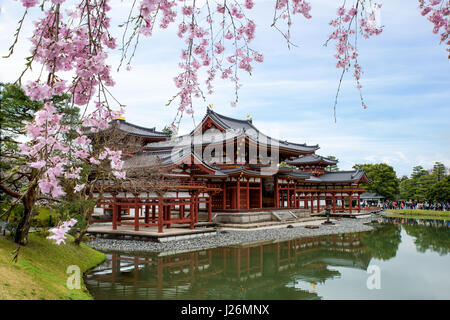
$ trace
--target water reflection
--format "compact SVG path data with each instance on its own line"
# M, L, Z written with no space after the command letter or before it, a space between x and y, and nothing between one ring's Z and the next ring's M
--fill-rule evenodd
M369 232L341 234L218 248L171 255L162 253L143 256L124 255L116 253L108 254L106 262L87 275L86 284L95 299L308 299L369 299L450 298L448 271L450 264L450 230L446 225L432 222L428 227L413 219L390 220ZM370 264L378 265L382 271L382 290L368 290L366 286L367 269Z
M398 226L394 225L387 225L382 228L378 228L373 231L369 232L363 233L362 237L362 241L366 244L367 248L367 252L374 258L382 260L387 260L391 259L395 257L401 240L401 230Z
M341 276L338 271L330 269L330 266L346 267L366 270L373 254L380 251L373 241L368 241L375 249L370 248L362 239L362 233L350 233L344 234L295 239L282 242L218 248L168 256L161 255L129 256L116 253L109 254L105 263L87 276L86 283L90 291L96 299L316 299L320 297L312 290L305 290L286 286L293 278L311 283L313 285ZM372 239L364 235L365 240Z

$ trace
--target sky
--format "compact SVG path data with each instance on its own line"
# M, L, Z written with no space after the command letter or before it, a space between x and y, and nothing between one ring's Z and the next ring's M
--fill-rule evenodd
M264 62L255 65L251 75L241 73L240 78L243 85L239 92L239 101L236 107L229 106L235 92L230 83L217 82L214 95L194 101L194 119L188 116L182 119L179 133L187 133L203 118L207 106L212 103L215 111L228 116L243 119L249 114L255 126L268 135L289 141L321 146L317 154L338 157L340 170L351 170L354 164L383 162L393 166L399 176L410 175L414 166L420 165L429 170L437 160L450 168L450 64L444 45L439 45L439 36L432 33L433 25L420 14L417 1L405 0L382 1L380 17L384 30L381 35L359 41L359 60L364 72L362 76L363 94L367 109L362 108L359 95L351 74L345 74L337 106L337 121L334 123L333 108L340 72L335 66L334 45L323 46L333 29L327 24L335 16L337 7L342 1L312 0L311 20L298 15L294 18L291 39L297 46L289 49L281 35L271 27L274 0L257 0L251 16L256 24L256 37L251 46L264 54ZM161 129L172 122L177 112L177 105L166 106L168 100L177 92L172 79L179 73L177 68L183 43L176 36L176 24L166 30L156 30L152 38L142 38L132 63L131 71L114 72L115 86L111 91L120 102L126 105L126 120L137 125ZM24 67L24 58L30 54L28 38L32 35L32 22L39 14L39 8L33 8L28 16L13 56L7 59L0 58L0 82L11 82L17 79ZM23 8L18 0L0 0L0 56L6 55L11 44L17 22L23 14ZM113 33L120 41L123 29L116 27L124 21L131 0L111 0ZM111 52L108 61L116 70L120 59L118 52ZM23 80L35 80L39 67L25 76Z

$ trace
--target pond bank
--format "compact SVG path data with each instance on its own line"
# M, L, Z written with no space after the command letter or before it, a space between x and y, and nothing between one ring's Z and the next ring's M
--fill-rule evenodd
M446 211L423 210L403 209L389 209L385 211L386 217L397 218L402 218L425 219L430 219L434 220L437 219L450 220L450 212Z
M18 261L15 263L11 261L13 252L18 247L15 243L6 237L0 236L0 300L88 300L93 299L81 278L81 289L68 289L66 285L67 279L70 274L66 273L68 266L75 265L80 268L81 274L96 266L105 260L105 254L97 251L82 243L80 246L75 245L71 237L67 239L66 244L57 245L52 241L32 232L29 236L29 244L20 248Z
M322 235L368 231L374 228L365 224L379 218L379 215L371 215L370 217L358 219L344 218L337 220L332 220L336 225L321 225L322 221L306 222L293 224L289 227L285 226L281 227L275 226L255 229L251 230L247 229L232 229L230 228L218 229L217 234L194 239L170 241L162 243L146 241L130 240L121 240L97 238L87 243L92 247L97 250L108 252L124 252L147 253L154 252L177 253L226 246L236 245L246 243L265 241L281 240ZM304 227L307 225L318 225L319 229L309 229Z

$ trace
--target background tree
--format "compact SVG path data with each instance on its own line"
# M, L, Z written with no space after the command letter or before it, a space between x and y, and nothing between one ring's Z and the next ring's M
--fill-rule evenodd
M411 179L417 179L421 177L421 176L426 174L426 172L424 168L420 165L413 167L413 170L411 175Z
M413 167L413 171L410 178L402 177L400 184L400 200L411 200L421 202L427 201L428 202L434 201L441 202L446 202L450 200L448 195L449 185L449 180L446 174L446 169L444 165L438 162L436 162L431 174L424 170L422 166L417 166Z
M395 170L390 166L384 163L377 164L357 164L352 167L355 169L363 169L366 173L371 183L362 185L367 191L367 192L376 193L385 197L386 200L393 200L398 195L399 191L399 182L396 176Z
M339 171L339 168L337 164L335 165L331 165L326 167L325 170L331 172ZM327 156L328 159L335 160L339 160L334 156Z
M399 194L400 200L406 200L404 201L410 200L414 198L414 193L413 186L414 182L413 180L408 178L409 177L402 177L402 178L399 184Z
M32 121L34 113L42 107L42 103L30 100L18 85L0 83L0 148L1 156L0 160L1 180L0 199L3 204L12 200L11 192L20 188L24 180L21 176L17 176L15 180L10 179L8 184L5 184L6 173L19 164L21 158L18 154L18 148L19 140L23 139L26 133L23 121Z
M428 192L428 197L434 201L441 202L450 203L450 176L446 176L444 179L438 182L431 186Z
M444 178L447 174L447 169L444 164L440 163L441 162L436 162L433 167L432 172L438 182L444 179Z
M427 174L422 175L418 178L417 179L413 179L413 183L415 184L415 192L413 196L413 199L420 202L427 201L433 201L430 191L433 185L437 182L435 176L427 173Z
M43 108L43 103L38 101L31 100L18 85L10 84L2 84L1 99L0 98L1 150L2 154L0 164L1 172L0 189L2 194L1 197L9 202L8 206L3 208L3 212L0 213L0 218L9 215L10 212L19 205L23 205L23 210L15 231L15 242L21 244L26 244L33 214L36 203L43 200L52 202L58 199L45 195L39 192L39 169L32 166L27 165L28 157L20 152L20 146L26 138L26 122L33 120L34 114ZM70 122L77 118L78 108L68 108L67 104L69 100L69 96L65 94L58 96L52 96L51 101L57 110L63 115L61 121L64 123ZM63 134L66 138L70 137L70 132Z

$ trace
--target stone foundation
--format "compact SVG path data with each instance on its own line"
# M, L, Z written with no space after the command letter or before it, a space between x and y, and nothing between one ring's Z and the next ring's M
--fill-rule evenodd
M269 210L265 212L249 212L241 213L237 212L233 213L234 212L228 213L217 213L214 219L214 222L219 223L243 224L250 223L254 223L272 221L272 214Z

